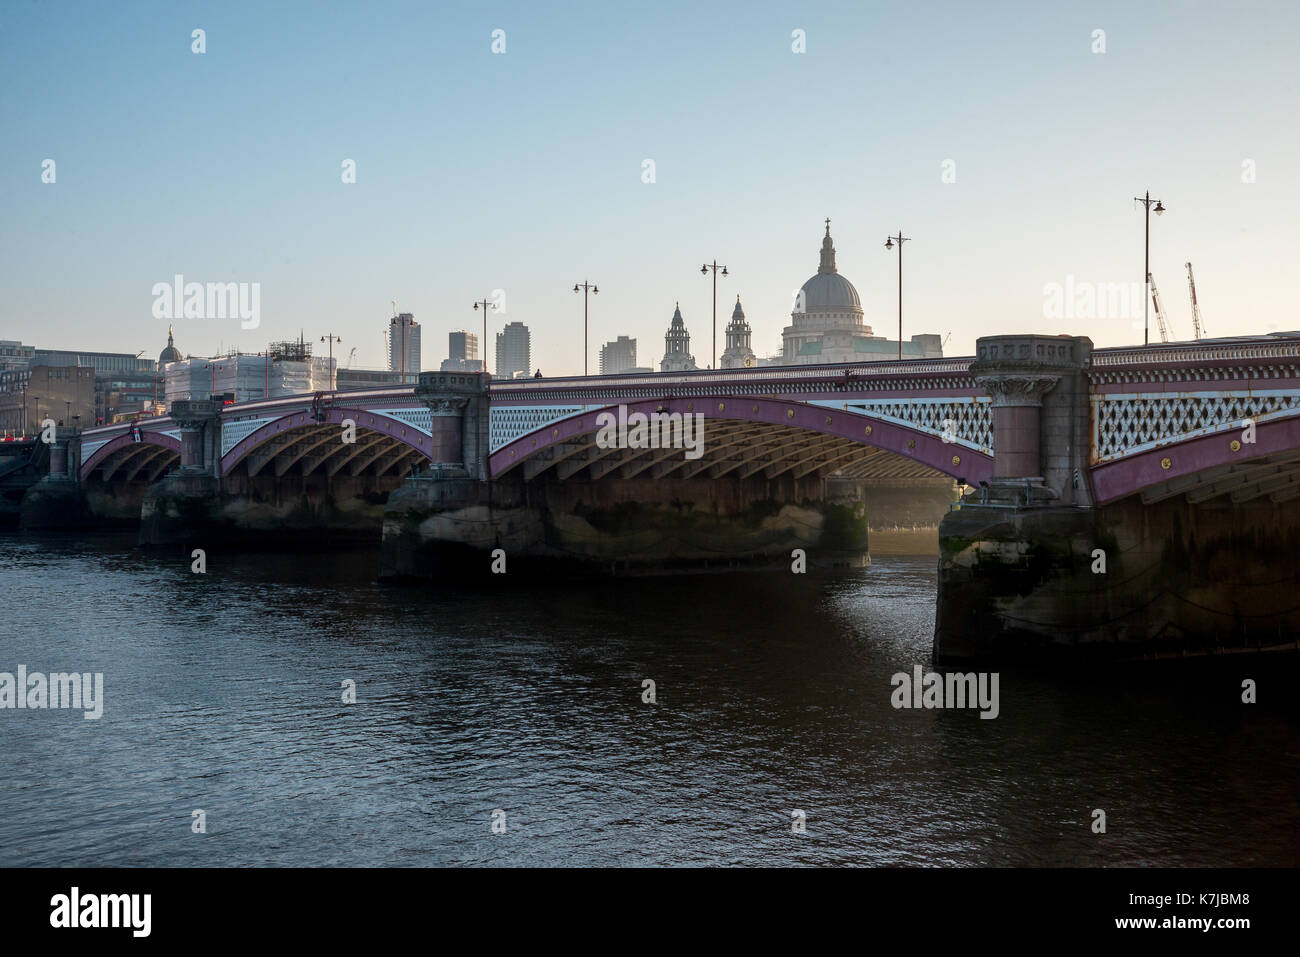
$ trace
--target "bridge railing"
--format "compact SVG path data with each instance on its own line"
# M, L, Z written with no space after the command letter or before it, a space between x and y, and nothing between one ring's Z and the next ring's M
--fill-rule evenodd
M1251 339L1153 345L1149 346L1099 349L1092 353L1092 367L1145 366L1220 361L1265 360L1295 358L1300 357L1300 338L1251 338Z
M126 430L138 425L144 431L157 430L161 426L168 428L174 427L173 420L168 416L145 417L141 419L90 428L82 429L77 434L83 438Z
M801 381L821 379L841 383L847 374L858 378L909 375L958 375L967 373L973 357L962 358L843 364L823 364L808 366L779 366L729 370L696 370L688 372L658 373L641 373L547 378L494 380L489 387L493 393L526 393L540 388L571 389L610 387L626 388L739 383Z

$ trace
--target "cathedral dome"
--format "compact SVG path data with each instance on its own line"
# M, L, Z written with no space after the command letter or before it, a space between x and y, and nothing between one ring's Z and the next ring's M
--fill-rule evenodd
M175 361L179 361L183 358L180 352L174 345L172 330L169 325L168 344L160 354L158 362L161 364Z
M852 283L837 273L820 273L810 278L801 288L805 311L824 310L861 309L860 295Z
M826 234L822 241L820 266L817 273L801 286L802 311L824 311L861 310L861 302L858 292L852 283L838 273L835 261L835 251L829 231L829 220L827 220Z

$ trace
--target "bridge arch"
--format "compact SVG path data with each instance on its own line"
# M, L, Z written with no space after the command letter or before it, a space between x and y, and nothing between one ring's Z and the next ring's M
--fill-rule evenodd
M1289 497L1300 492L1300 413L1256 423L1253 442L1243 441L1245 430L1238 427L1171 442L1094 466L1090 471L1097 504L1105 504L1139 493L1147 503L1185 494L1194 502L1222 494L1231 494L1235 503L1263 494Z
M944 475L973 484L992 476L993 456L960 443L947 442L927 432L863 413L788 400L722 395L717 397L652 399L623 403L629 413L704 414L704 459L709 456L710 421L747 424L757 427L746 431L728 427L721 439L729 456L726 464L704 462L686 471L686 475L712 466L714 477L734 471L758 470L760 460L764 469L834 470L863 457L868 450L876 450ZM626 458L615 457L599 467L582 455L584 450L594 449L598 417L603 413L618 414L619 404L579 412L549 423L502 446L490 456L490 473L495 479L518 467L534 463L526 472L539 472L547 461L554 462L557 455L574 460L560 470L562 476L591 464L593 476L605 475L616 466L638 467ZM788 443L803 434L824 437L823 441L796 447ZM661 463L670 457L661 450L643 450L650 464ZM746 444L747 438L766 439L766 444Z
M115 437L99 447L82 462L79 471L80 480L86 480L98 469L101 473L102 480L107 481L125 471L128 482L147 470L147 478L151 482L170 466L179 462L181 453L181 442L174 437L158 431L141 430L138 443L130 431Z
M228 475L243 464L251 476L272 464L277 477L300 462L304 475L321 468L328 476L347 466L355 476L368 469L378 475L415 463L429 460L432 438L412 424L376 410L347 407L329 406L323 409L319 419L308 410L294 411L261 426L240 440L220 457L220 475ZM340 441L343 422L349 418L356 424L357 442L345 444Z

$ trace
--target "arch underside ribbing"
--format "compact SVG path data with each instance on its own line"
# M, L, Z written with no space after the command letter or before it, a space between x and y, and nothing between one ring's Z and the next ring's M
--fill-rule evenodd
M135 442L130 433L119 435L99 448L80 466L80 476L83 480L94 477L106 482L112 480L154 482L169 469L180 463L180 443L170 436L151 431L142 434L141 441Z
M427 452L395 435L357 426L354 442L343 442L341 423L328 421L294 426L255 438L250 449L242 449L223 460L222 474L232 474L238 470L249 476L270 475L278 478L291 473L305 476L315 474L332 477L340 472L348 476L399 474L412 465L427 463Z
M519 467L528 481L548 473L558 479L649 478L653 479L793 476L797 479L815 473L869 479L933 478L943 476L974 482L992 475L992 458L961 444L949 443L921 431L857 414L781 400L724 397L710 400L654 400L626 405L627 413L704 414L702 455L687 459L684 448L602 448L597 444L598 416L603 412L618 414L618 407L583 412L552 423L499 449L491 458L494 478Z

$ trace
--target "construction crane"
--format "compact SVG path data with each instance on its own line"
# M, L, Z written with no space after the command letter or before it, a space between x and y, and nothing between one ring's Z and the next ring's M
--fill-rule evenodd
M1170 336L1172 332L1171 324L1167 322L1165 315L1161 307L1156 286L1153 279L1152 275L1148 273L1148 282L1151 292L1152 300L1159 330L1161 341L1166 343L1170 341Z
M1194 332L1194 337L1197 341L1202 338L1204 331L1202 324L1196 292L1191 262L1185 264L1188 273L1190 294Z
M352 347L345 365L345 369L350 369L356 353L357 349L356 347Z

